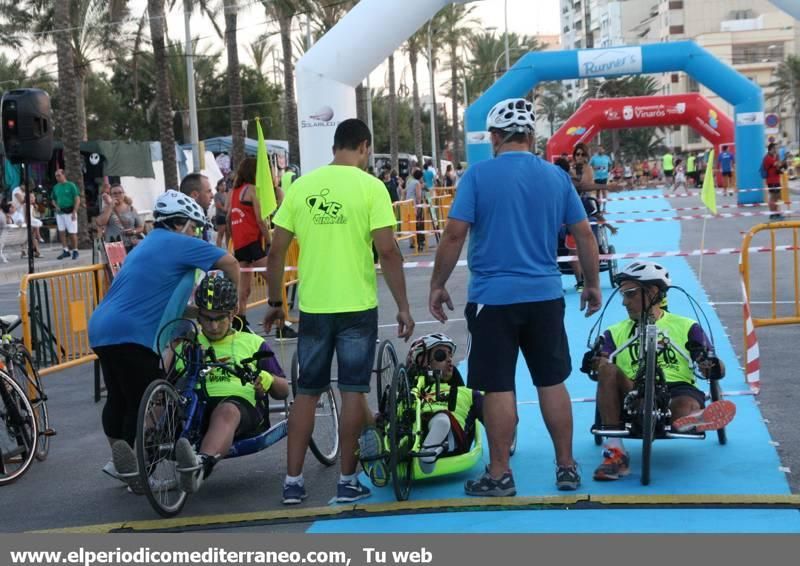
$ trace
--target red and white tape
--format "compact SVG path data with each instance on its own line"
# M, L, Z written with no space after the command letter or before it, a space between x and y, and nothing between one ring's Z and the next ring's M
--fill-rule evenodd
M745 358L746 362L745 367L745 373L746 381L752 391L757 395L760 390L760 352L754 324L752 318L748 295L743 274L740 279L743 301L743 315L745 331ZM742 256L740 255L739 259L740 271L741 272Z
M605 216L611 216L631 214L640 214L666 212L692 211L701 210L707 210L707 206L694 206L692 207L682 207L644 210L622 211L607 211L602 214ZM753 203L751 204L733 204L717 205L717 209L732 209L750 207L763 207L768 205L761 203ZM786 203L780 202L778 204L784 204Z
M617 197L612 197L603 200L607 202L618 201L644 200L649 199L659 199L664 198L669 199L695 197L700 197L702 192L696 191L693 192L677 193L653 195L641 195ZM750 192L763 192L767 190L766 188L758 188L754 189L741 189L737 191L741 193ZM716 191L716 194L723 195L725 191Z
M671 217L629 218L631 219L615 219L609 223L616 225L619 224L642 223L676 221L683 221L707 219L724 219L766 216L773 213L770 211L759 211L755 212L721 213L715 215L711 214L680 215ZM784 211L782 215L794 215L798 211ZM596 222L592 222L594 225Z

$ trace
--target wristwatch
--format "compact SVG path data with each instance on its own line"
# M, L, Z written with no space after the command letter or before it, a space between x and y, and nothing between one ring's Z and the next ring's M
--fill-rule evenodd
M274 301L268 300L267 302L268 306L275 308L279 308L283 306L283 301Z

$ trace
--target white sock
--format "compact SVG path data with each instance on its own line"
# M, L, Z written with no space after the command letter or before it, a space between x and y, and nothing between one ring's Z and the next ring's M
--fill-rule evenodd
M284 485L298 485L302 487L304 483L303 475L301 474L297 476L291 476L287 474L284 481Z
M617 437L607 437L604 443L604 448L616 448L620 450L624 451L624 448L622 439Z
M423 451L431 451L432 449L437 453L436 456L426 456L419 459L426 463L433 463L439 454L444 451L442 444L448 437L451 431L451 426L450 417L444 413L438 413L431 418L428 427L428 432L422 444Z
M348 475L340 474L339 483L345 483L354 484L357 478L357 473L356 473Z

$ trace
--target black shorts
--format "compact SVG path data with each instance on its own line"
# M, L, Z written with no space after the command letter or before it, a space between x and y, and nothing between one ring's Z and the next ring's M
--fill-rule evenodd
M769 193L774 195L775 194L779 195L782 189L781 185L780 184L768 183L767 185Z
M663 172L665 177L673 177L674 170L672 169L664 169L664 171Z
M465 312L469 334L468 359L468 387L487 392L506 392L515 391L516 362L520 349L525 359L534 385L540 388L562 383L571 374L571 362L564 324L565 303L563 298L547 301L522 303L507 305L480 305L471 302L466 305Z
M244 262L253 263L263 258L267 255L268 249L266 251L264 248L261 241L259 240L246 245L234 251L234 256L237 261Z
M218 228L226 226L226 215L222 214L223 215L215 215L214 220L214 225Z
M239 437L248 435L256 431L261 424L263 419L260 411L246 400L242 398L234 396L227 397L213 397L209 398L203 415L203 421L201 427L202 434L205 435L210 425L212 413L216 407L223 403L231 403L237 407L241 416L239 424L235 433L235 437Z
M700 390L694 386L684 382L677 383L667 383L670 394L670 398L674 399L678 397L688 396L694 399L699 403L701 408L705 406L705 394Z
M732 177L732 171L723 171L722 173L723 177Z
M594 183L600 185L605 185L608 183L608 179L596 179L595 178Z

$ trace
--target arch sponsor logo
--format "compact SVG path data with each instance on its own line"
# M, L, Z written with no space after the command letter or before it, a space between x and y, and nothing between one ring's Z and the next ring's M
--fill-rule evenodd
M580 77L600 77L609 75L628 74L640 74L642 70L642 56L640 47L626 47L622 48L578 50L578 72Z
M575 126L577 127L572 127L568 128L567 133L567 135L572 136L579 136L584 134L587 130L587 128L582 126Z
M476 131L472 132L467 132L467 144L491 144L491 137L490 132L486 131Z
M330 106L324 105L312 113L305 119L301 120L301 127L306 128L335 126L339 123L334 120L335 112Z

